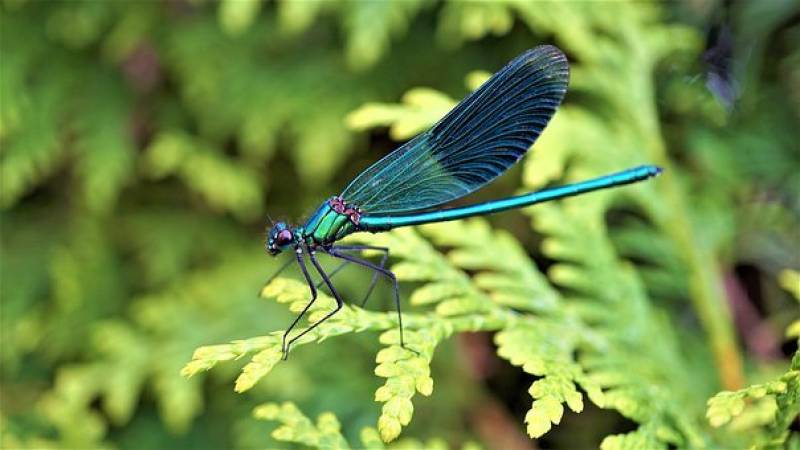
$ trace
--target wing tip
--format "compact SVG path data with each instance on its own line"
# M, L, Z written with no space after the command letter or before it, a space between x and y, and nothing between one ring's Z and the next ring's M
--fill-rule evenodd
M570 74L568 58L562 50L556 46L551 44L541 44L526 51L514 60L510 65L522 64L528 67L537 68L547 67L556 77L563 77L564 85L564 92L566 92Z
M550 44L541 44L527 50L521 55L521 59L526 59L547 58L568 64L568 59L563 51L557 46Z

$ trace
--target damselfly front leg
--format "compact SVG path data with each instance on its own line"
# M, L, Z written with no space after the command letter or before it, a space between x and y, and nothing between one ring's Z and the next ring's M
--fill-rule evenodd
M296 337L291 339L288 344L286 340L289 334L303 316L317 299L317 290L311 277L308 272L303 254L302 248L298 247L296 250L296 258L309 287L312 297L309 302L295 319L285 332L282 339L282 351L284 360L288 359L288 352L290 345L309 330L306 330Z
M336 302L336 306L334 310L325 315L324 317L307 328L288 342L288 346L289 346L297 340L323 323L339 311L343 306L343 301L331 282L328 276L316 258L315 250L309 249L308 256L314 266L331 292ZM292 325L293 326L308 309L316 298L316 290L310 277L306 277L309 283L309 287L314 291L314 299L306 307L301 314L297 317ZM305 273L305 265L302 266ZM286 353L284 353L284 359L286 359Z

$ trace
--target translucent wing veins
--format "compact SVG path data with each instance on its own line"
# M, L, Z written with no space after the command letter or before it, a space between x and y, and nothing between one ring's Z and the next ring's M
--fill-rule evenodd
M562 52L553 46L539 46L517 57L483 84L480 88L469 95L428 131L419 135L372 165L353 180L341 195L348 202L359 206L368 214L379 214L409 212L430 208L466 195L491 181L517 162L527 151L542 131L560 104L566 91L568 79L568 62Z

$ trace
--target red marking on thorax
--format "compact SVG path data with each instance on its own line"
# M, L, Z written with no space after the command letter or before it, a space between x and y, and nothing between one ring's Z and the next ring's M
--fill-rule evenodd
M362 212L358 207L352 205L348 205L341 197L335 197L329 200L329 204L336 213L342 214L348 216L350 221L355 225L359 225L360 220Z

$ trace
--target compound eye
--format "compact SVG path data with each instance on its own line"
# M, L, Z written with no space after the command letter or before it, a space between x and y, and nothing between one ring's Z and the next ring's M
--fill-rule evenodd
M290 244L293 240L293 236L291 231L287 229L288 230L283 230L279 232L276 238L276 243L280 246L284 246Z

